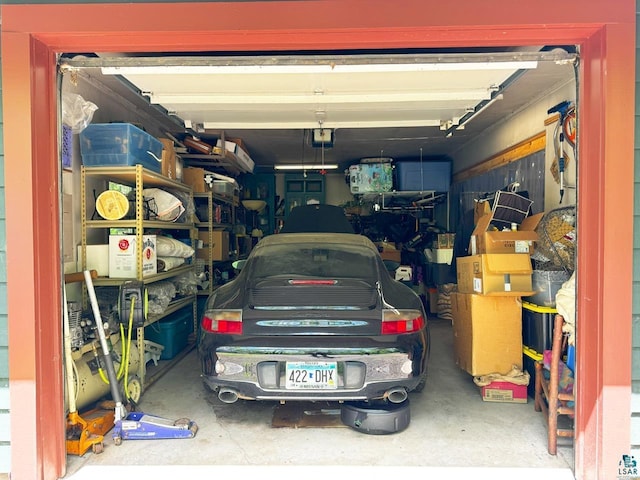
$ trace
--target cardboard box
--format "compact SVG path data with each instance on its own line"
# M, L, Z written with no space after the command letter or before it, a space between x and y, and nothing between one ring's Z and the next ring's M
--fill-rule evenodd
M489 296L452 292L450 296L453 320L454 350L456 364L471 375L478 376L495 373L506 374L516 365L522 368L522 303L519 297L499 296Z
M163 145L162 160L161 171L162 175L174 180L178 179L177 178L176 165L176 155L175 148L173 140L166 138L159 138L159 139Z
M211 189L209 185L205 180L206 176L211 173L203 168L195 167L187 167L182 169L183 178L183 182L188 185L192 187L194 193L202 193L210 191Z
M137 266L136 235L109 235L109 278L138 278ZM157 273L156 239L156 235L144 235L142 249L142 277L146 277Z
M86 245L86 268L83 268L82 261L82 245L77 245L77 271L80 272L84 270L96 270L98 277L109 277L109 244L100 244L98 245Z
M241 147L241 140L235 138L234 141L225 140L224 150L228 153L232 153L238 161L240 167L246 172L253 172L254 166L255 166L254 162L250 157L246 149ZM222 140L218 139L214 149L214 153L222 154Z
M480 390L483 401L490 402L517 403L527 403L527 385L521 385L508 382L494 381L488 385L480 387Z
M228 231L220 230L212 230L211 258L209 258L209 233L206 231L200 231L198 235L200 240L203 242L203 248L197 250L196 254L197 258L213 261L222 261L229 260L229 241L230 239Z
M424 249L424 253L426 258L429 263L445 264L450 265L453 260L453 248L436 248L434 249Z
M376 245L381 256L383 260L388 260L400 263L401 261L401 251L396 249L395 245L385 242L377 242Z
M489 230L492 217L492 214L484 215L478 222L472 233L470 241L469 251L471 255L487 253L525 253L532 254L534 250L534 244L539 238L535 230L537 226L544 214L542 213L525 218L516 231L493 231Z
M474 200L474 225L477 225L478 221L484 216L491 213L491 205L490 201L485 199L486 200Z
M532 268L530 256L526 254L484 254L456 258L458 291L465 293L473 293L485 295L518 296L527 296L532 295Z

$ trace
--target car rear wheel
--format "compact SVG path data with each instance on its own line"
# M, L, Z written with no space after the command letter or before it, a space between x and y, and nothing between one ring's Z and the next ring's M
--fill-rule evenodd
M412 391L415 392L419 393L423 391L426 385L426 376L424 376Z

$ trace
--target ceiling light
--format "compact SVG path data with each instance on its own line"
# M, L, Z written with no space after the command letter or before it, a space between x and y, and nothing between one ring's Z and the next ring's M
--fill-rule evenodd
M309 165L305 164L281 164L273 166L275 170L333 170L338 169L338 164L326 164L322 165L318 164L313 164Z

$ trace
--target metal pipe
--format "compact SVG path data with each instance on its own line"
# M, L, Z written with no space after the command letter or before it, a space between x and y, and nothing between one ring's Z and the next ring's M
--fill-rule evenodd
M219 400L225 403L230 403L228 404L235 403L238 399L238 395L237 391L234 390L229 388L221 388L218 393L218 396Z
M406 389L402 388L394 388L385 392L384 396L389 402L398 404L404 402L408 397Z
M112 396L115 403L115 421L122 420L126 415L126 411L122 402L116 373L113 362L110 356L110 352L98 304L96 297L90 272L85 269L84 273L86 285L95 319L97 329L102 350L105 366L110 384Z

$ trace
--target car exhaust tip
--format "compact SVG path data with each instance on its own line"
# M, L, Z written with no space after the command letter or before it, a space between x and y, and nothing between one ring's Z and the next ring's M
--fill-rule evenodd
M227 388L223 388L219 390L218 395L219 400L223 402L224 403L229 403L227 404L235 403L238 399L238 394L235 390Z
M398 404L403 402L408 399L408 394L405 388L397 388L386 391L384 396L389 402Z

